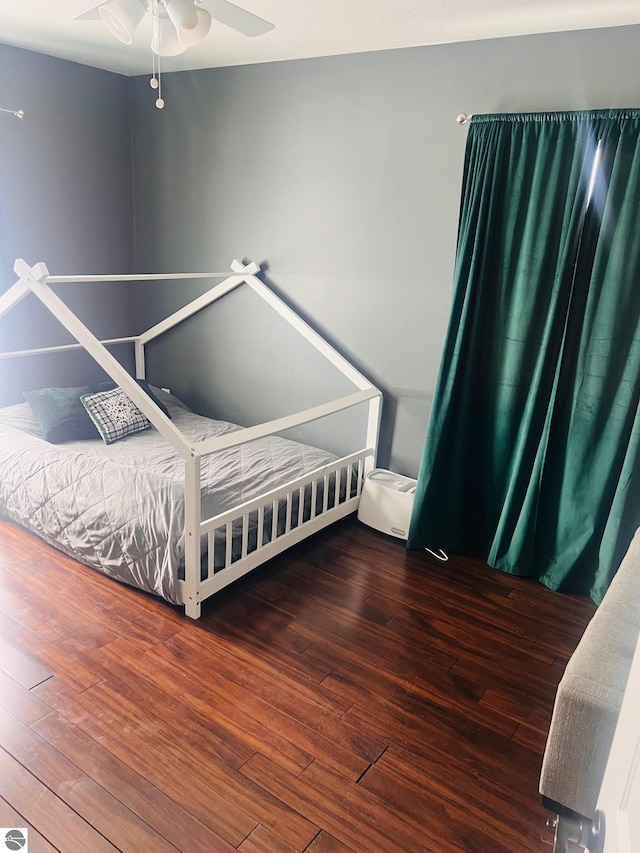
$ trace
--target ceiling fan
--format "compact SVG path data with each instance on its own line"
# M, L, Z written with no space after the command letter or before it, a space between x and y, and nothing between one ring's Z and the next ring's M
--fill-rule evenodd
M102 0L75 16L73 20L102 20L112 34L125 44L131 44L135 30L147 12L153 13L154 21L152 51L161 56L174 56L199 43L208 33L213 19L247 36L253 37L267 33L274 28L273 24L246 10L226 0L207 0L206 9L202 7L202 0Z
M131 44L136 29L146 14L151 12L153 25L151 43L153 61L150 87L158 93L155 104L158 109L163 109L165 105L162 93L160 58L176 56L202 41L208 33L213 19L251 38L266 33L274 28L273 24L226 0L207 0L207 9L201 8L203 0L101 0L72 19L84 21L101 20L112 34L126 45Z

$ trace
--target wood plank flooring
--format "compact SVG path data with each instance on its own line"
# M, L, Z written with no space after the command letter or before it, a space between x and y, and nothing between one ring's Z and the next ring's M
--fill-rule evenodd
M551 850L552 837L536 788L557 682L595 607L589 601L556 594L537 584L493 571L480 561L454 556L446 564L366 528L352 517L305 542L204 604L202 620L191 622L177 608L116 583L58 553L12 524L0 522L0 825L29 828L30 852L90 853L94 851L232 853L538 853Z

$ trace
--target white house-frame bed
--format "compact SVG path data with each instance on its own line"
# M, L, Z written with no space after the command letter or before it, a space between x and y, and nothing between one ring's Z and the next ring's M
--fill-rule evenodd
M365 474L375 466L381 410L381 392L293 311L258 278L259 265L233 261L230 273L173 274L169 275L52 276L43 262L32 267L19 258L13 266L19 280L0 297L0 319L32 292L70 333L78 343L1 353L2 359L84 348L141 411L184 461L184 577L179 579L186 614L196 620L200 615L202 601L295 543L357 510ZM247 285L346 377L356 388L351 394L278 419L196 442L188 439L136 381L145 378L145 346L242 284ZM242 445L365 403L369 409L360 449L225 512L202 519L201 472L203 461L214 452ZM221 278L225 279L140 335L100 341L52 289L56 284L179 280ZM106 347L130 342L135 348L135 380L127 371ZM222 561L214 546L222 531L224 544ZM250 535L250 517L255 528L257 519L258 536Z

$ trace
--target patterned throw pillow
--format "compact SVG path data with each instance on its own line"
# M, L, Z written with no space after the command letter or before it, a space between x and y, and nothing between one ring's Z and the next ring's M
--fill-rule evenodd
M151 427L151 423L120 387L115 389L81 396L81 401L101 436L105 444L111 444L131 434L145 430Z
M169 411L160 399L156 395L147 381L140 379L136 379L137 383L156 404L167 417L171 420L171 415ZM98 386L94 391L102 391L111 390L119 387L114 381L105 381Z

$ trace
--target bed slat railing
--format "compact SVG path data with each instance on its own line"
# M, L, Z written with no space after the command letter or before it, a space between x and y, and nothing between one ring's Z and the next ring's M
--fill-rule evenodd
M279 541L289 538L293 534L311 526L321 527L328 523L332 513L347 514L359 499L362 487L365 463L374 451L370 448L355 453L306 474L286 485L219 515L201 522L200 531L208 549L206 581L216 577L219 589L244 573L242 566L247 560L254 559L257 552L277 546ZM221 577L232 568L234 577L224 583ZM318 507L319 489L322 497L322 505Z
M241 558L245 558L247 556L248 548L249 519L249 514L245 513L242 517L242 539L241 554Z
M263 542L263 537L261 533L264 529L265 520L264 505L261 505L258 509L258 519L257 526L258 532L256 544L256 550L260 550L262 546Z
M249 513L273 501L275 502L302 487L310 486L314 479L322 479L324 484L330 479L330 475L349 465L358 465L375 452L372 448L367 448L336 460L329 464L316 469L301 476L279 488L272 490L264 495L241 504L234 508L211 518L203 520L200 525L200 532L204 535L232 520L235 520L245 513ZM360 477L353 489L359 494L361 485ZM327 507L323 505L323 510L326 511Z
M292 502L292 496L289 491L286 496L286 508L285 525L285 529L284 533L287 534L291 531Z

